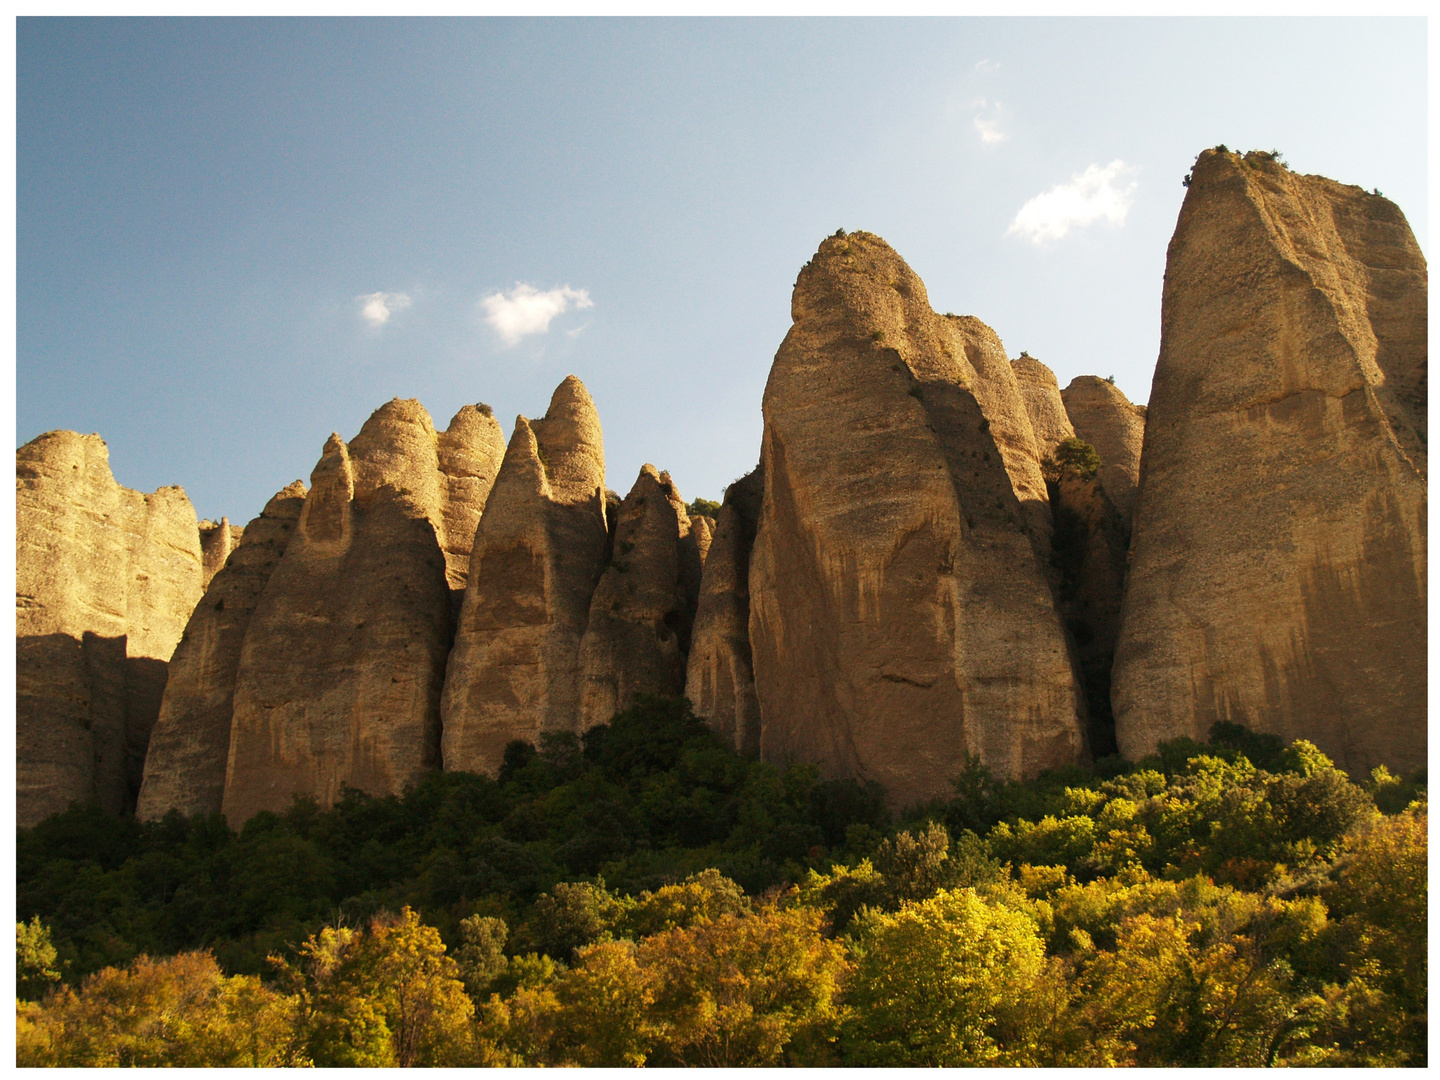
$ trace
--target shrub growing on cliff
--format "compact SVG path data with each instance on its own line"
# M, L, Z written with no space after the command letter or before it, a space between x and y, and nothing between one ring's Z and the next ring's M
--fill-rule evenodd
M1097 473L1102 463L1099 454L1091 444L1072 436L1061 441L1056 447L1054 458L1059 471L1063 475L1072 475L1084 479L1092 479Z

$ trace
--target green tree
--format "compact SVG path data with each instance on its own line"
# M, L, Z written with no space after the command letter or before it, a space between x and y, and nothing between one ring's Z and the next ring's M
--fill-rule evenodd
M496 917L474 915L460 921L461 944L455 953L455 959L467 993L474 1000L479 1001L486 995L495 979L506 970L507 964L504 948L508 935L508 929L503 919Z
M769 906L750 916L724 915L646 938L637 948L636 961L651 979L655 995L650 1014L656 1034L651 1064L713 1067L774 1066L793 1044L812 1054L825 1043L837 1017L838 989L846 968L843 946L821 936L822 913L806 906Z
M857 918L855 933L855 970L846 990L847 1016L840 1043L846 1064L865 1066L971 1066L1003 1063L1007 1030L1014 1025L1014 1004L1023 1001L1044 970L1044 950L1034 921L1024 914L985 901L973 889L941 890L929 899L905 904L897 913L870 911Z
M16 993L23 1000L35 1000L60 981L61 975L57 965L57 952L51 940L50 931L36 914L29 923L17 922L16 963Z
M1072 435L1063 440L1058 444L1054 453L1054 459L1061 475L1073 475L1083 479L1094 478L1102 464L1100 456L1092 445Z

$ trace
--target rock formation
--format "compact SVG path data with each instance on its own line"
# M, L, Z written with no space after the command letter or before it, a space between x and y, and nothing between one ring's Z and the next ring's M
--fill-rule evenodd
M454 437L442 462L441 441L419 402L396 400L376 410L349 446L332 434L314 471L295 532L263 592L246 631L235 684L229 756L223 806L226 817L237 825L261 809L282 810L298 795L310 795L328 806L346 785L377 794L398 793L440 762L439 702L453 625L446 554L447 521L465 521L472 510L457 512L447 505L454 490L473 503L483 499L483 488L451 481L476 478L472 463L489 452L492 418L462 410L448 434ZM455 477L444 469L460 461Z
M1053 458L1056 448L1061 441L1076 434L1061 395L1057 380L1051 368L1025 353L1011 362L1042 461Z
M532 423L519 416L478 529L470 559L470 573L446 675L442 708L444 768L495 773L508 743L515 739L537 743L542 732L581 730L580 644L589 622L590 600L607 562L610 548L602 432L593 402L580 381L571 375L556 389L545 417Z
M760 709L756 692L749 636L749 567L763 496L763 477L757 469L727 487L705 563L687 665L686 695L696 713L739 752L758 757L760 747Z
M1384 198L1322 178L1292 174L1267 154L1236 155L1218 150L1200 154L1168 253L1162 313L1162 342L1149 405L1131 564L1115 666L1113 698L1120 750L1133 758L1180 734L1202 739L1218 719L1291 738L1308 738L1348 770L1363 770L1379 762L1407 771L1426 761L1426 263L1400 210Z
M631 706L637 694L682 697L703 559L684 502L668 475L646 464L618 511L612 556L590 600L588 624L580 645L581 690L579 719L581 731L610 721L614 714Z
M243 534L243 528L236 528L230 525L227 517L223 517L219 523L208 520L199 522L199 531L202 554L202 585L206 589L215 575L225 564L229 556L238 546Z
M192 505L180 487L165 487L148 496L118 485L111 473L106 445L98 436L53 430L17 450L17 560L16 567L17 693L16 706L17 822L27 827L77 801L95 800L113 814L132 809L148 741L165 685L166 667L201 591L202 569L198 525Z
M159 819L173 809L185 815L222 811L233 711L233 698L243 642L255 609L293 534L307 491L299 480L274 495L262 512L243 529L230 530L243 538L226 565L214 576L191 617L170 664L168 681L157 721L152 733L135 814L142 819Z
M1138 485L1142 446L1145 429L1145 408L1131 404L1122 391L1106 380L1092 375L1075 378L1060 394L1077 436L1095 448L1102 461L1099 478L1104 491L1121 515L1127 538L1132 525L1135 496Z
M761 757L814 761L828 773L879 780L897 805L941 795L972 753L1002 775L1018 775L1075 760L1083 751L1076 682L1040 552L1048 556L1049 512L1033 432L1009 362L995 333L975 319L936 316L918 277L878 236L860 233L828 238L797 280L792 302L793 326L777 353L764 396L764 501L750 567L750 637L761 716Z

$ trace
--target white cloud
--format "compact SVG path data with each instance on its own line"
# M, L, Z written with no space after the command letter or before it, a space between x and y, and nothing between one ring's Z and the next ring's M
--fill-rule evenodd
M974 66L974 72L981 74L985 74L1000 69L1000 62L991 60L987 58L979 60Z
M360 307L360 315L373 329L378 329L387 323L393 313L403 310L411 306L411 297L405 293L376 292L356 297L356 302Z
M1106 166L1092 165L1083 172L1073 175L1070 183L1057 186L1029 200L1018 212L1007 233L1022 235L1037 244L1062 238L1074 227L1079 227L1104 219L1116 225L1123 225L1136 185L1133 180L1122 188L1115 185L1117 180L1136 171L1118 159Z
M587 290L572 289L568 285L542 292L527 284L518 283L509 293L498 292L481 299L480 304L485 313L486 322L495 330L506 345L514 345L526 336L545 333L553 319L571 308L584 309L594 307Z
M974 107L983 110L974 116L973 125L984 143L991 144L1002 142L1008 139L1008 134L1000 128L1004 114L1003 106L997 101L987 109L987 99L981 98L974 103Z

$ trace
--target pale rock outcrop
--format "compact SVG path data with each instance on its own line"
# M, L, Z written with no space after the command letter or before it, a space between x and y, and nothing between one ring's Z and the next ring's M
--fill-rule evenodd
M466 405L453 417L447 430L438 434L438 465L444 484L443 541L449 585L458 604L466 585L470 557L476 530L506 449L504 434L488 405Z
M1059 442L1077 435L1066 409L1056 377L1050 368L1027 353L1023 354L1011 362L1042 460L1052 459Z
M395 400L377 409L348 446L335 434L327 441L290 543L265 588L246 631L236 679L223 812L236 825L260 810L284 810L295 795L311 796L329 806L347 785L374 794L398 793L440 764L440 696L452 632L452 608L444 547L448 482L440 463L439 440L427 412L417 402Z
M17 450L16 677L17 823L27 827L75 802L93 800L113 814L133 810L146 748L165 686L166 666L202 590L202 561L195 510L181 488L169 486L147 495L119 486L111 473L106 445L98 436L53 430Z
M792 299L793 326L777 353L764 396L764 501L750 567L750 637L761 716L761 758L815 761L826 773L878 780L898 806L943 794L972 753L1001 775L1021 775L1075 760L1084 752L1079 697L1065 639L1046 575L1050 514L1034 436L1009 360L996 334L977 319L936 316L917 275L876 235L859 233L827 239L799 276Z
M173 809L185 815L222 811L233 714L233 698L243 642L253 613L292 536L306 496L305 484L297 480L276 494L245 529L232 529L242 540L222 569L214 576L191 617L169 666L169 676L157 722L151 736L136 812L140 819L159 819Z
M230 554L237 548L245 530L230 525L228 517L223 517L218 524L210 520L204 520L199 523L199 530L202 555L202 586L207 588L217 572L224 566Z
M1131 531L1145 428L1145 408L1131 404L1121 390L1107 380L1092 375L1077 377L1060 393L1077 437L1094 447L1102 462L1098 478L1107 495L1121 515L1127 537Z
M1320 177L1292 174L1267 154L1236 155L1218 150L1201 153L1169 249L1162 312L1162 343L1150 399L1132 553L1114 673L1113 699L1120 750L1133 758L1178 735L1204 738L1214 721L1233 721L1289 739L1308 738L1349 771L1363 771L1380 762L1404 771L1426 762L1426 340L1427 268L1402 213L1385 198Z
M696 715L704 719L728 745L751 757L759 755L761 725L749 637L749 567L763 496L763 477L757 469L727 487L706 558L687 663L685 693Z
M610 554L611 542L601 427L593 402L581 382L571 375L557 388L544 418L531 422L519 416L474 541L468 581L446 675L442 708L444 768L493 774L500 766L506 744L517 739L536 744L542 732L581 731L580 643L589 622L590 601Z
M686 507L670 476L646 464L619 509L612 556L590 600L588 624L580 645L581 688L580 730L604 724L633 703L637 694L678 697L682 695L703 559Z

